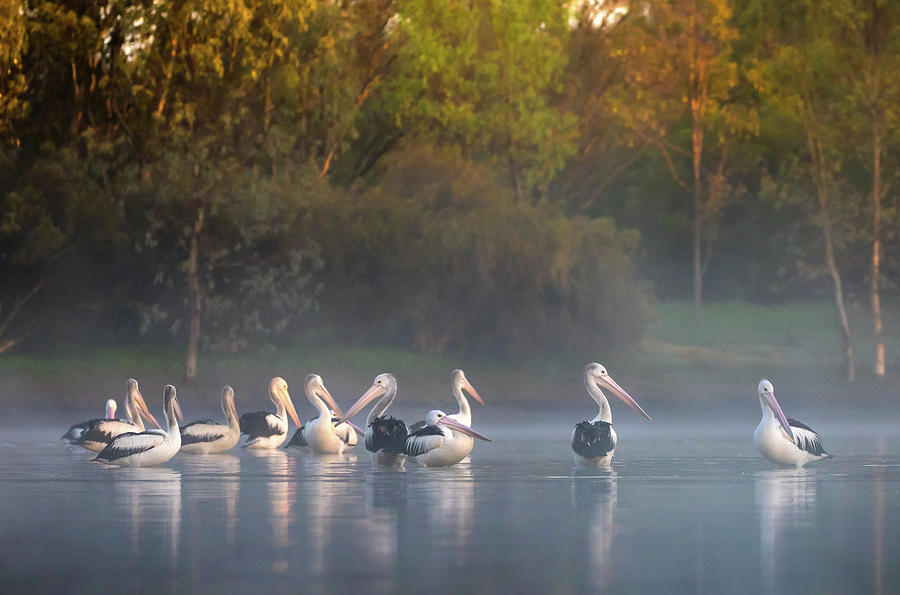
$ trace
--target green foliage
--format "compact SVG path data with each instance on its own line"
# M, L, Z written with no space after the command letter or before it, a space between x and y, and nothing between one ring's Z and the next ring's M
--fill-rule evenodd
M486 161L509 175L513 186L520 195L542 196L551 180L573 153L572 139L575 122L574 115L551 106L549 96L559 90L564 66L567 31L565 5L553 0L531 0L527 2L504 2L497 0L469 4L443 0L398 2L397 34L403 38L398 53L397 79L390 90L398 95L396 116L404 128L409 129L439 146L459 147L467 158Z
M865 288L871 236L872 137L882 130L883 219L885 299L896 292L898 145L898 15L892 2L735 0L562 3L558 0L468 2L384 0L370 2L109 0L0 2L0 269L6 293L0 306L0 351L5 317L19 304L17 328L41 328L50 339L164 343L187 334L194 296L200 295L201 347L221 353L329 339L358 345L375 343L435 353L577 353L587 357L637 346L646 323L649 288L664 299L687 295L693 219L693 158L699 157L704 265L709 297L779 300L825 296L816 188L828 188L835 228L835 248L851 306ZM825 185L814 180L809 137L821 147ZM702 110L690 100L705 92Z

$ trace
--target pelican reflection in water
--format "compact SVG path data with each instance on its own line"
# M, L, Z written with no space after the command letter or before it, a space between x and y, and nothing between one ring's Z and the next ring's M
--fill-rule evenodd
M466 463L455 465L430 474L426 482L411 480L417 491L424 490L414 496L414 500L425 501L430 535L438 536L437 543L422 546L434 548L434 555L449 563L456 564L463 563L471 549L475 526L474 509L474 481L471 469Z
M206 510L211 502L221 502L221 513L213 513L217 519L220 514L225 536L225 542L230 548L235 545L236 528L240 486L241 458L225 453L192 456L183 458L181 462L183 471L191 478L190 488L185 495L185 505L189 515L202 513L200 509Z
M612 555L615 532L614 520L617 501L617 473L613 470L591 470L576 466L571 483L571 495L576 534L574 551L582 552L587 558L581 566L588 569L590 586L596 592L608 592L613 585L613 560Z
M763 590L767 592L779 592L783 586L777 583L778 575L792 572L791 568L779 568L779 557L784 555L789 546L788 537L792 530L810 521L815 510L818 487L814 470L794 469L782 469L757 472L755 482L755 496L757 511L759 516L761 569Z
M346 550L340 549L346 545L342 540L346 539L346 534L337 533L336 520L340 518L339 511L342 503L348 496L348 483L355 474L351 462L356 460L355 454L325 455L295 459L300 467L299 472L304 479L298 514L305 519L304 523L294 528L293 535L294 544L292 548L295 557L299 548L304 551L305 566L312 575L320 575L328 570L335 560L345 554Z
M408 509L409 475L400 467L371 467L365 477L365 516L360 520L358 532L360 548L354 556L368 568L379 568L381 572L378 577L373 577L372 590L376 592L394 592L398 590L397 578L401 576L399 569L399 550L400 544L398 524L402 518L406 518Z
M109 475L117 500L126 503L130 522L129 531L129 539L135 559L150 557L155 554L157 546L155 537L159 536L167 550L171 571L176 568L180 553L179 549L182 519L182 477L180 472L166 468L149 468L127 468Z

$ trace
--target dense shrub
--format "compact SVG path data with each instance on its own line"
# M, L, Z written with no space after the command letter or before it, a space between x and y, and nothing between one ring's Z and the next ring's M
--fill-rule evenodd
M646 321L646 296L633 273L630 257L638 238L635 232L618 230L610 219L567 218L556 206L518 202L510 188L492 178L491 172L462 158L415 146L394 155L385 164L376 186L351 192L346 198L313 200L309 234L320 246L324 264L320 322L341 339L400 343L432 354L497 352L515 354L552 351L595 353L598 345L607 350L632 348L640 337Z

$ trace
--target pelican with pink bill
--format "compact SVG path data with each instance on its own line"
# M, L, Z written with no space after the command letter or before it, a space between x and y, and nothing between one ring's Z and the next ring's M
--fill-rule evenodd
M800 468L808 463L833 458L823 448L819 434L803 423L786 417L775 397L773 384L768 380L763 378L758 385L758 393L762 414L762 418L754 433L754 441L761 454L767 459L781 466Z
M471 450L468 441L472 438L488 442L493 442L468 426L446 415L442 410L431 410L426 417L426 426L411 433L405 442L405 454L409 459L426 467L445 467L453 465L459 462L467 456Z
M584 421L576 424L571 437L571 442L574 461L579 465L609 467L617 444L617 435L612 426L611 407L602 390L607 389L638 413L644 416L648 421L652 419L624 389L610 376L605 367L598 363L588 363L584 370L584 382L588 393L597 404L599 408L598 414L590 421Z
M258 449L277 448L286 440L288 428L288 414L298 428L302 426L291 399L286 381L280 377L275 377L269 383L269 398L277 408L275 413L264 411L251 412L241 415L239 422L241 433L248 435L242 447Z

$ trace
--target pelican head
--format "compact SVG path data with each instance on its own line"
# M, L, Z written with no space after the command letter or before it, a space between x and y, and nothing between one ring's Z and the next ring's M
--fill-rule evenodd
M451 374L451 387L455 390L464 390L477 401L482 405L486 405L475 389L467 379L463 370L459 369L454 369Z
M164 392L164 407L168 419L170 420L176 417L179 422L183 423L183 415L179 404L176 397L176 388L172 385L166 385Z
M139 415L145 420L151 423L158 429L162 429L162 427L153 416L150 412L139 389L137 381L133 378L126 381L126 395L125 400L126 410L133 418Z
M325 387L323 379L317 374L310 374L306 377L305 388L307 398L314 407L316 406L316 399L319 398L324 401L327 407L334 416L335 413L339 417L343 415L342 409L338 406L327 388Z
M228 385L225 385L222 390L220 400L221 405L223 412L226 416L226 419L230 414L235 418L237 418L237 412L234 399L234 391L232 387Z
M585 381L588 391L595 400L598 400L598 405L602 405L595 394L591 389L593 387L599 391L605 388L609 390L634 410L645 417L648 421L653 420L624 389L615 382L608 373L605 367L598 363L588 363L585 368ZM602 399L602 393L599 394Z
M383 412L396 394L398 386L396 378L391 373L383 373L376 376L371 387L362 395L358 399L341 417L338 423L342 423L357 413L371 401L387 394L390 398L379 413Z
M767 406L773 413L789 437L793 440L793 433L788 421L775 397L773 384L768 379L761 379L758 385L758 393L763 412Z
M298 428L302 426L291 399L286 381L280 377L275 377L270 381L269 390L269 395L270 399L276 406L281 405L285 408L287 412Z
M117 408L117 402L113 399L108 399L106 403L106 419L115 419Z
M433 426L444 426L451 430L467 435L473 438L489 442L492 442L492 440L480 434L468 426L449 417L442 410L430 410L426 416L426 424Z

